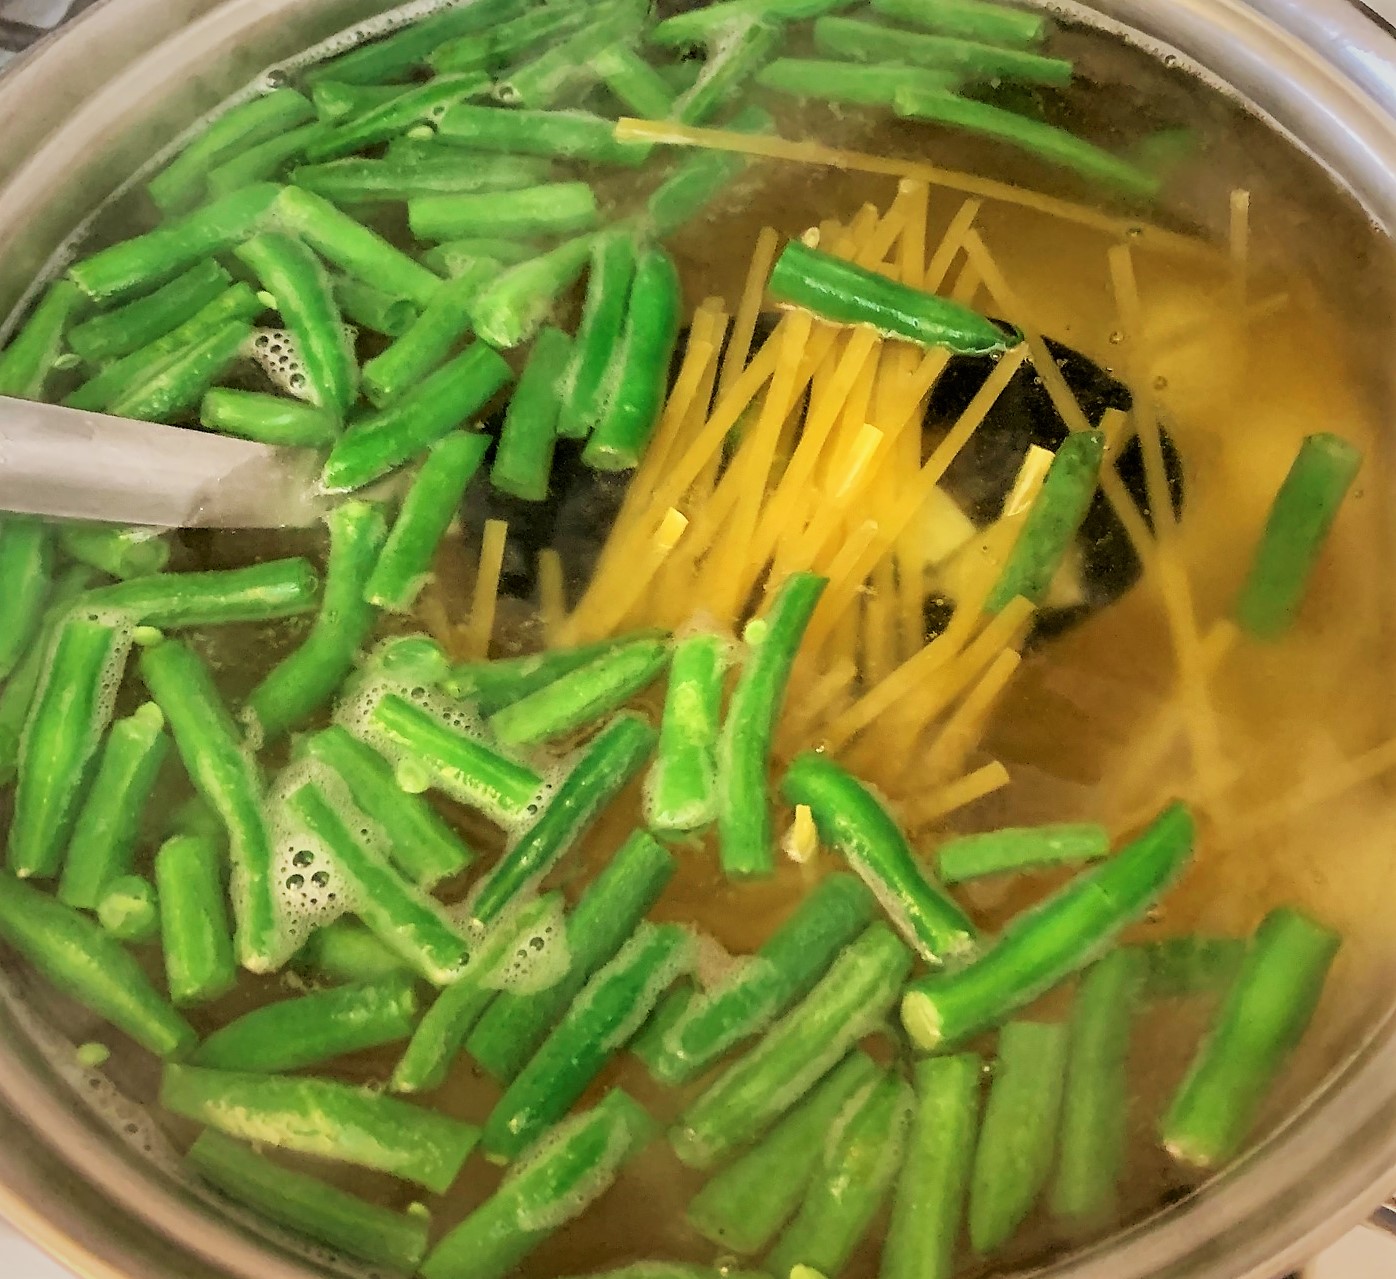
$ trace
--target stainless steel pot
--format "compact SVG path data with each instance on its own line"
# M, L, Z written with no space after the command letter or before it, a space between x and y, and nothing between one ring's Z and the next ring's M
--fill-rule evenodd
M0 317L9 313L37 271L96 204L181 128L266 67L386 7L380 0L105 0L16 61L0 79ZM72 1077L56 1069L30 1019L0 999L0 1210L78 1274L125 1279L299 1279L330 1272L328 1260L308 1256L223 1215L100 1115ZM1273 1279L1367 1216L1396 1182L1396 1007L1300 1114L1235 1168L1195 1197L1045 1273L1071 1279ZM1343 0L1096 0L1084 9L1123 25L1228 87L1325 163L1387 236L1396 240L1396 26L1396 1L1376 0L1361 8Z

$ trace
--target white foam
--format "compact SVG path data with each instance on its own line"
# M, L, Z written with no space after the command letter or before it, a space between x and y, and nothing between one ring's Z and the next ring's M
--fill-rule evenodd
M257 363L271 382L285 394L306 401L311 400L311 390L303 356L296 339L290 331L282 328L258 327L253 330L244 347L243 354ZM357 338L357 330L345 324L344 329L351 346Z
M524 930L517 933L505 960L485 978L483 984L488 988L524 995L550 988L563 978L571 965L571 952L567 943L564 908L561 899L553 899L549 907Z

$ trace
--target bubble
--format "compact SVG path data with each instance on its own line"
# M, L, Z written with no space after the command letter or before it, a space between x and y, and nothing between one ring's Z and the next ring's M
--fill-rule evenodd
M321 870L314 873L311 878L311 882L317 887L324 888L328 886L331 878L329 872Z
M301 889L305 883L305 877L299 874L293 874L286 879L286 887L294 891Z
M293 858L293 863L297 866L307 866L313 864L315 860L315 853L308 849L303 849L296 852Z

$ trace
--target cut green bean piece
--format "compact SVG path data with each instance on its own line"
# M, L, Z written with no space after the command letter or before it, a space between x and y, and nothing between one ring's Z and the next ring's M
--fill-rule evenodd
M252 334L252 325L246 321L233 321L210 333L189 350L155 373L149 381L135 387L127 394L114 399L107 409L112 415L154 422L168 423L187 415L197 407L206 392L242 354Z
M337 276L332 283L340 310L346 319L359 326L387 337L399 337L408 330L418 317L419 310L412 300L402 295L389 293L348 276Z
M504 1279L535 1248L564 1225L586 1211L611 1186L623 1164L649 1141L654 1126L645 1110L618 1088L607 1094L596 1106L565 1121L511 1170L497 1192L439 1243L420 1269L424 1279Z
M243 569L154 574L90 591L83 600L90 608L127 614L134 624L168 630L247 622L268 621L305 613L316 606L320 592L320 581L309 561L299 557L265 562Z
M90 319L72 329L67 338L69 346L86 361L93 364L127 355L156 340L191 318L234 283L226 270L212 259L206 259L148 295Z
M329 853L352 898L356 916L432 985L444 986L459 978L467 960L467 947L436 902L397 874L386 860L352 833L319 786L309 783L296 790L288 799L288 809L306 832L321 844Z
M491 473L491 484L497 489L525 501L539 502L547 500L564 382L572 354L572 339L556 327L545 326L539 332L505 416Z
M1033 47L1044 42L1052 30L1052 23L1046 16L1033 10L1013 8L980 0L872 0L872 8L879 14L942 35L1006 46Z
M593 189L583 182L555 182L517 190L458 195L422 196L408 201L409 220L413 233L423 240L440 241L470 236L529 235L564 235L593 229L599 223L599 209Z
M572 359L567 372L557 433L566 438L585 438L604 409L607 390L606 375L621 338L636 265L637 243L632 233L612 230L593 239L587 289Z
M1201 1046L1161 1125L1162 1140L1173 1157L1196 1168L1215 1168L1232 1158L1250 1135L1270 1091L1306 1031L1318 1006L1330 966L1341 944L1338 935L1294 909L1282 908L1270 912L1259 926L1214 1028Z
M172 1000L179 1006L209 1002L229 992L237 982L237 965L225 901L223 858L213 838L183 834L166 841L157 852L155 860L156 884L161 903L161 927L166 979Z
M0 395L29 399L41 399L49 376L63 351L65 331L83 300L82 292L69 281L59 281L48 288L25 323L0 353Z
M347 159L296 168L291 177L293 182L330 200L346 204L409 201L424 197L479 194L531 187L547 177L551 166L545 161L530 157L502 156L468 156L455 149L440 148L428 158Z
M882 1261L881 1279L951 1279L955 1271L955 1253L963 1218L979 1120L981 1059L973 1054L921 1060L915 1068L916 1103Z
M847 325L867 324L889 337L898 337L929 347L944 347L957 354L987 355L1010 348L1020 340L986 317L954 301L912 288L795 240L788 243L778 259L770 281L770 294L779 302L807 309L826 321Z
M831 968L800 1004L777 1023L752 1051L731 1066L683 1112L669 1136L679 1158L691 1167L709 1169L735 1150L758 1139L863 1037L873 1032L893 1006L911 968L912 956L889 929L880 923L872 925L837 958Z
M796 1217L768 1256L766 1263L775 1274L789 1274L797 1266L806 1265L825 1275L838 1275L868 1230L896 1178L905 1144L907 1123L912 1107L911 1088L899 1078L887 1077L874 1084L860 1099L849 1103L851 1112L831 1126L822 1159Z
M283 188L270 183L257 183L221 197L183 217L166 223L152 231L109 247L69 268L69 275L88 296L101 302L169 279L198 262L232 247L257 229L277 203Z
M498 353L482 341L458 355L391 406L354 424L334 447L322 473L322 485L330 492L344 492L363 487L421 454L440 439L459 428L513 378L512 370Z
M636 831L589 887L564 924L569 962L565 974L552 986L529 993L506 991L499 994L468 1039L467 1050L482 1068L502 1083L512 1080L547 1037L553 1025L596 970L611 959L634 931L672 877L676 865L666 849L643 831Z
M445 691L455 698L473 703L482 715L489 715L553 683L562 677L606 655L611 654L635 642L667 637L667 632L652 630L631 633L569 649L557 649L523 657L466 663L455 667L443 684Z
M76 560L117 578L124 579L146 576L163 571L172 552L165 529L137 526L117 526L83 522L65 524L59 530L59 541L65 553Z
M320 991L272 1003L253 1010L209 1035L190 1058L191 1064L211 1069L266 1073L287 1072L332 1061L341 1056L402 1041L412 1034L419 1011L412 979L399 975L375 982Z
M234 250L235 256L254 272L264 288L277 298L277 308L296 342L305 371L307 399L314 405L342 417L357 396L357 374L352 345L346 333L328 274L318 259L302 242L284 234L266 232L248 239Z
M596 5L593 18L577 31L547 48L530 60L508 71L497 83L494 94L501 101L512 106L543 108L552 106L565 96L589 85L595 76L590 64L594 55L612 46L626 47L637 39L647 16L648 3L622 0L608 6Z
M688 1221L705 1237L724 1250L746 1255L763 1249L794 1214L817 1170L829 1135L850 1103L870 1090L879 1078L878 1068L864 1052L855 1049L758 1144L714 1176L692 1200L687 1211Z
M858 875L866 882L906 940L934 967L965 959L976 950L977 931L967 915L918 864L902 831L871 791L824 754L805 752L793 761L782 784L782 793L792 804L809 806L824 842L838 848Z
M480 939L459 978L443 990L427 1011L392 1074L390 1087L397 1092L423 1092L439 1088L445 1081L468 1034L497 995L500 973L522 955L524 962L534 953L533 942L545 942L547 933L560 924L562 895L554 893L534 900L499 921Z
M480 293L471 311L476 333L494 346L504 348L517 346L532 337L547 319L560 296L576 282L592 252L595 237L581 236L564 242L549 252L508 269Z
M569 674L493 714L487 722L499 741L514 748L531 746L563 736L612 712L654 681L669 663L670 645L665 639L642 639L618 649Z
M170 1066L165 1071L160 1100L166 1109L235 1138L377 1170L420 1185L439 1194L451 1187L479 1135L473 1126L354 1086L306 1077L293 1077Z
M315 121L279 135L250 148L212 170L208 176L208 187L211 197L220 198L232 194L250 185L280 178L285 165L302 158L307 148L329 131L330 125Z
M550 871L564 857L594 819L628 782L637 775L654 747L655 733L643 717L625 712L611 721L586 747L531 826L481 883L471 902L472 921L478 926L489 925Z
M1127 1063L1133 1021L1147 973L1144 956L1126 947L1104 958L1083 974L1072 1015L1069 1057L1061 1123L1061 1147L1050 1204L1053 1215L1078 1227L1093 1227L1115 1219L1126 1159L1129 1094Z
M1071 61L998 45L920 33L847 18L824 17L814 23L814 43L818 50L833 57L863 61L900 63L908 66L953 70L969 78L996 82L1001 80L1064 87L1071 83L1075 67Z
M1049 1177L1054 1161L1067 1065L1068 1034L1066 1025L1014 1020L1003 1027L998 1037L998 1055L975 1158L970 1192L969 1225L971 1243L976 1252L985 1256L1006 1244L1030 1214Z
M152 986L138 962L94 921L10 875L0 871L0 935L63 992L161 1058L184 1056L196 1043L194 1031Z
M667 394L670 363L676 343L683 304L681 283L673 260L661 246L649 246L639 251L620 343L602 379L608 391L583 454L583 461L597 470L625 471L638 466L656 426Z
M675 92L660 74L636 52L626 45L616 44L599 51L590 57L590 68L625 108L641 118L664 119L670 115L676 98Z
M490 440L482 435L457 431L433 446L405 499L363 592L365 600L371 605L394 612L409 612L430 574L437 547L461 505L466 488L482 462Z
M428 771L434 785L461 803L474 807L503 824L516 822L526 814L543 783L540 776L524 765L511 760L475 738L453 728L394 693L381 697L370 716L371 732L383 735L395 748L406 752L411 761Z
M950 1047L1002 1021L1095 959L1125 926L1147 911L1184 871L1191 857L1195 828L1187 807L1174 803L1132 843L1093 870L1080 875L1036 907L1015 918L1002 932L998 941L967 966L950 974L935 974L911 985L901 1005L902 1020L915 1045L923 1052Z
M92 775L101 742L112 713L116 687L121 680L130 643L128 628L82 610L71 613L61 626L23 733L8 846L8 866L19 878L50 878L58 873Z
M200 423L212 431L276 446L318 448L327 448L339 438L340 431L337 413L280 396L225 388L214 388L206 393L200 407Z
M186 212L204 194L208 172L249 148L311 121L315 115L312 103L296 90L284 88L275 90L234 107L200 130L197 136L148 184L148 191L155 204L166 214Z
M60 883L59 898L67 904L80 909L96 909L110 883L132 870L132 858L144 811L170 746L163 714L154 703L147 703L128 717L113 724L104 746L94 781L77 816Z
M715 986L692 998L672 996L664 1008L684 1001L665 1022L660 1033L647 1032L636 1049L657 1081L674 1086L688 1081L733 1047L766 1028L794 1002L805 996L841 953L873 920L877 904L859 881L848 875L834 875L823 881L790 918L752 957Z
M351 919L341 918L313 933L297 954L295 963L298 969L318 978L347 983L374 982L410 972L409 968L398 955L388 948L367 928Z
M477 72L439 75L425 83L409 86L399 95L347 121L307 148L307 157L313 162L323 162L363 150L394 137L417 124L437 120L446 109L459 102L485 95L492 87L491 77Z
M5 602L0 617L0 681L8 676L20 662L41 627L46 602L52 585L53 539L51 529L40 520L19 516L9 516L0 521L0 598Z
M260 777L256 765L244 751L241 735L226 708L206 666L187 646L173 640L143 650L140 666L143 679L169 723L178 750L196 790L218 814L228 834L231 875L230 895L236 926L237 957L242 966L254 972L275 971L284 957L285 946L272 883L272 848L262 804Z
M475 150L524 154L631 166L644 160L649 146L616 141L613 122L603 117L579 111L554 112L505 109L462 104L449 109L438 124L439 136Z
M688 833L704 829L716 819L718 810L717 749L725 676L732 659L732 644L722 636L700 632L682 640L675 646L660 731L658 755L646 781L645 800L646 819L652 830L670 833Z
M599 6L551 3L543 5L516 6L516 11L497 24L489 24L487 28L478 28L439 45L431 51L430 62L437 73L503 69L533 49L556 43L584 25Z
M225 1194L271 1220L364 1263L406 1273L413 1272L425 1254L430 1222L425 1214L394 1212L363 1200L308 1175L279 1166L244 1144L207 1129L188 1151L188 1161L198 1174Z
M104 890L96 907L96 913L103 930L117 940L131 944L140 944L152 940L160 931L159 909L155 890L148 880L136 875L124 875L111 880Z
M482 1148L494 1158L514 1159L569 1111L613 1056L622 1050L648 1018L661 997L678 976L691 968L695 957L694 935L679 925L643 923L612 960L596 972L576 998L565 1016L506 1090L483 1127Z
M689 125L702 125L731 101L770 58L783 39L783 30L779 25L766 22L758 15L737 21L720 30L710 45L704 67L696 82L677 99L672 110L672 118Z
M723 1265L706 1266L684 1263L660 1261L642 1261L607 1271L595 1272L588 1276L580 1276L575 1279L771 1279L764 1272L734 1269Z
M473 853L425 800L402 790L397 784L391 767L378 753L335 724L296 743L298 754L330 770L340 780L355 806L381 829L394 863L424 889L457 875L473 861Z
M1149 1000L1188 998L1204 995L1224 995L1229 991L1242 965L1247 949L1246 942L1240 938L1188 935L1168 938L1141 946L1147 965L1143 996Z
M697 7L669 18L657 25L649 34L649 40L653 43L672 48L696 45L707 45L735 24L756 19L776 23L788 23L814 18L849 5L853 0L724 0L720 2Z
M420 307L429 303L442 282L440 278L416 262L369 228L337 209L334 205L312 192L293 186L280 189L275 206L276 213L288 230L295 231L322 256L345 273L381 289L407 297Z
M826 585L826 579L810 573L796 573L783 583L764 619L764 629L736 684L718 742L719 849L723 871L730 877L748 878L773 873L775 841L767 791L771 746L793 664L810 619Z
M326 79L315 79L311 89L311 99L318 119L325 123L340 123L363 115L399 97L413 87L409 83L355 84Z
M465 274L480 265L488 266L497 271L540 256L543 251L538 242L502 239L495 237L468 237L461 239L448 241L424 252L420 257L423 262L449 279Z
M1078 865L1100 860L1109 855L1110 843L1107 829L1096 823L1064 823L1037 827L1007 828L955 838L941 845L936 854L938 874L944 883L955 884L990 875L1034 870L1063 865Z
M1251 564L1249 573L1232 611L1245 633L1260 640L1276 640L1293 626L1314 568L1339 510L1362 465L1362 451L1339 436L1324 433L1306 437L1272 505L1262 537Z
M646 217L652 233L662 238L670 235L703 211L750 164L750 158L736 153L713 151L698 151L686 158L650 196L646 203ZM769 132L773 126L772 118L760 108L746 107L724 126L729 132Z
M769 63L756 75L756 82L763 87L799 97L853 105L893 107L897 93L910 86L930 92L954 89L963 78L954 71L922 70L899 64L863 65L833 60L782 58Z

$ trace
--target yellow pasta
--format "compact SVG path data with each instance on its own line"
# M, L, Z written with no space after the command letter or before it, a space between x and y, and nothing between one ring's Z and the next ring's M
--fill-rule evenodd
M468 660L483 660L487 658L494 627L500 579L508 532L507 520L487 520L484 526L479 564L472 599L471 610L464 637L465 654Z
M555 640L558 629L565 618L566 610L565 582L563 564L560 554L555 548L547 547L538 553L537 572L539 599L539 611L545 633L550 642Z
M1000 761L992 761L939 789L918 802L907 807L905 815L909 826L914 829L922 829L1007 785L1010 779L1008 771Z

